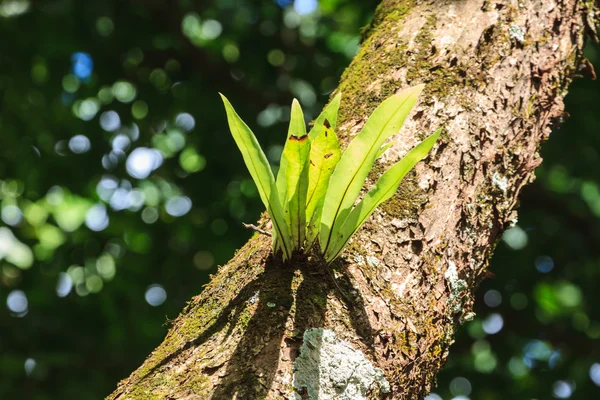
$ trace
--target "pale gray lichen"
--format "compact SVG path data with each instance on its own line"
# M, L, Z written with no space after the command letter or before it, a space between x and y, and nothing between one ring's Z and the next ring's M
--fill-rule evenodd
M500 189L505 195L507 192L508 185L508 181L506 177L502 176L497 172L496 171L493 175L492 180L493 185Z
M524 36L525 32L522 28L515 24L511 24L509 29L509 33L510 37L516 40L520 43L521 43L525 40Z
M320 328L311 328L304 333L300 354L294 363L293 388L299 392L306 390L309 399L327 400L331 399L346 400L358 400L367 399L367 394L374 384L378 384L381 392L386 393L390 392L390 386L384 375L382 370L373 366L360 350L355 349L350 343L337 337L333 331ZM296 393L291 398L298 398Z
M464 324L465 322L469 322L475 319L476 313L471 311L472 312L468 312L462 315L460 319L461 324Z
M379 261L376 257L372 256L367 256L367 263L372 267L378 267L379 265Z
M364 258L363 256L359 254L355 254L354 256L354 260L357 264L362 265L364 264Z
M467 288L467 284L465 280L459 279L458 273L456 265L451 259L448 263L448 268L443 276L448 280L451 292L448 302L452 308L453 313L457 314L462 312L462 303L461 299L463 295L463 291Z
M254 304L259 298L260 291L256 291L250 299L248 299L248 301L250 304Z

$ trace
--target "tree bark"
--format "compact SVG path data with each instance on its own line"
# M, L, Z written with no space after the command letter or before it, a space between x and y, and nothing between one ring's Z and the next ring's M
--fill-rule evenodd
M581 62L585 35L595 29L594 3L577 0L428 0L384 0L364 33L361 49L341 79L339 90L343 91L339 130L345 144L355 135L376 106L396 91L420 83L427 84L419 104L368 181L372 184L384 167L397 159L439 126L445 130L427 159L407 177L394 197L375 213L351 242L331 271L314 258L293 260L289 265L282 265L270 255L270 238L256 234L189 304L173 324L164 341L130 377L122 381L109 399L267 399L291 398L348 399L374 398L421 399L430 391L460 324L472 317L473 292L486 273L488 262L500 233L516 220L515 206L520 189L534 178L533 170L542 162L537 150L563 115L563 97Z

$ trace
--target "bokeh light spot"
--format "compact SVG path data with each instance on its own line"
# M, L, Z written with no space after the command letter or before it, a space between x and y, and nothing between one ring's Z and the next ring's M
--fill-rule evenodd
M98 92L98 100L104 104L108 104L112 102L114 98L112 87L108 86L103 86Z
M305 15L310 14L316 11L318 7L318 1L316 0L295 0L294 3L294 10L300 15Z
M58 274L58 279L56 287L56 293L58 297L66 297L71 291L73 287L73 282L69 274L62 272Z
M561 399L565 399L571 397L575 389L574 384L563 380L559 380L553 383L553 393L554 397Z
M72 68L72 73L78 78L84 80L90 77L93 71L93 62L92 58L88 53L80 52L76 52L71 56Z
M114 24L111 18L104 16L103 17L99 17L96 21L96 30L98 34L104 37L108 37L113 32L114 28Z
M268 62L272 65L276 67L282 66L285 62L285 55L281 50L277 49L273 49L268 52L267 57Z
M124 81L119 81L114 84L112 89L114 97L119 101L124 103L128 103L134 100L137 94L137 91L135 87L132 83Z
M0 3L0 16L8 18L18 16L28 11L30 7L30 0L6 0Z
M96 204L89 209L86 215L85 220L86 226L90 229L94 231L101 231L108 227L109 223L109 219L105 205L100 204Z
M552 258L548 256L538 256L535 260L535 266L538 271L542 273L547 273L551 271L554 267L554 262Z
M217 38L221 35L223 29L221 23L215 20L210 19L203 22L201 28L200 32L203 38L207 40L213 40Z
M108 202L112 196L114 192L118 187L118 183L115 177L108 175L104 175L96 186L96 192L103 201Z
M35 360L31 358L27 358L24 363L24 368L27 376L30 376L33 372L37 364Z
M311 84L305 81L297 79L293 79L290 84L290 89L293 94L298 97L299 100L304 107L308 107L313 106L316 102L316 93L314 89Z
M167 213L173 216L178 217L182 216L188 213L192 207L192 203L191 199L185 196L176 196L171 198L167 201L165 205L165 209Z
M108 281L114 278L116 272L116 268L114 260L109 254L102 254L96 261L96 268L99 274L104 280Z
M194 129L195 125L195 120L193 116L191 114L187 113L181 113L176 116L175 120L175 124L179 127L183 129L184 131L188 132Z
M107 111L102 113L100 117L100 124L102 128L106 131L111 132L118 130L121 126L121 121L119 116L117 112L113 111Z
M159 167L163 161L162 155L158 150L140 147L133 150L127 158L126 165L127 172L133 177L139 179L144 179L148 177L152 171Z
M153 207L147 207L142 211L141 216L142 219L145 223L150 224L154 223L158 220L159 216L157 209Z
M593 382L595 385L600 387L600 363L595 363L590 367L589 374L590 378Z
M112 145L113 150L117 150L126 151L128 148L131 142L129 136L128 136L124 134L118 134L113 138L111 143Z
M88 121L94 118L100 109L100 105L97 99L93 98L89 98L79 102L74 103L74 114L79 118L85 121Z
M232 63L236 62L239 58L240 54L240 51L236 44L231 43L227 43L223 48L222 53L223 57L228 63Z
M6 301L7 306L10 311L18 316L23 316L27 313L28 309L28 300L24 292L20 290L12 290L8 295Z
M498 333L503 327L504 322L502 316L499 314L495 313L489 315L482 323L483 330L488 334L492 335Z
M579 287L569 282L564 281L559 284L556 289L556 294L557 298L563 306L571 308L579 306L582 302L583 296Z
M147 289L145 293L145 299L148 304L154 307L159 306L165 302L167 298L167 294L164 288L161 285L155 284L154 285L150 285Z
M12 226L16 226L21 222L22 218L22 213L19 207L15 205L7 205L2 207L0 214L2 221L8 225Z
M70 139L68 144L69 148L73 153L78 154L82 154L90 150L91 146L91 142L86 136L82 135L75 135Z
M516 357L512 357L508 363L508 368L511 374L516 377L520 378L524 376L528 374L529 368L521 359Z
M204 157L196 152L196 150L190 147L188 147L181 152L179 159L180 164L183 169L187 172L192 173L201 171L206 165L206 161Z
M141 100L136 100L132 105L131 111L132 115L134 118L139 120L143 119L147 116L149 109L147 103Z
M450 383L450 389L451 393L455 396L468 396L471 392L472 388L471 384L469 380L463 377L455 377Z
M494 308L499 306L502 302L502 296L500 292L496 290L492 289L487 291L484 296L484 301L488 307L490 307Z
M526 232L517 225L512 228L506 231L502 238L505 243L513 250L520 250L526 247L528 242L528 237Z
M283 8L293 3L294 0L274 0L279 6Z
M87 290L91 293L97 293L101 291L103 287L103 282L102 278L96 275L93 275L86 278L86 286Z
M80 87L80 82L76 75L71 74L67 74L67 75L63 77L62 84L63 90L68 93L74 93L78 91Z

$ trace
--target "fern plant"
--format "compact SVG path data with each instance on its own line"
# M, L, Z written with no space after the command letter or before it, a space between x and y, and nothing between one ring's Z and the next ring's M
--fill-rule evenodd
M240 118L228 100L221 94L225 107L230 130L272 221L273 252L278 254L281 250L284 261L290 259L295 252L309 252L317 243L324 260L329 263L339 256L351 237L362 225L380 204L393 196L404 176L422 159L426 156L439 136L441 129L429 136L383 173L375 185L357 202L368 174L376 161L391 144L385 142L399 131L405 119L416 103L424 85L419 85L405 90L387 99L376 108L360 132L342 154L335 130L341 95L337 95L317 118L311 130L307 134L303 112L297 100L292 103L290 123L277 177L275 178L265 155L252 131Z

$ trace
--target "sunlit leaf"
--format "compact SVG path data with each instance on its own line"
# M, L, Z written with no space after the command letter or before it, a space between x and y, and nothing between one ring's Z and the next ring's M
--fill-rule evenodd
M284 154L287 159L287 171L286 175L287 189L286 193L288 197L286 205L284 208L285 215L291 235L292 245L293 249L300 249L304 243L306 228L306 203L308 184L308 160L310 149L310 142L307 135L299 136L292 135L288 138L284 150Z
M341 98L341 93L338 93L334 98L324 109L315 121L313 126L309 133L309 138L312 142L323 130L324 124L327 119L331 128L331 129L335 131L337 126L337 116L340 104Z
M325 199L322 213L320 233L319 238L322 250L327 253L333 235L338 233L342 226L357 198L368 174L385 141L399 131L405 119L416 103L418 96L423 88L423 84L405 90L385 100L373 113L369 118L363 129L352 141L342 156L332 175Z
M326 261L331 261L339 255L352 235L356 232L379 205L393 196L404 177L415 165L427 155L435 143L441 132L440 129L420 143L403 158L383 173L377 182L358 204L353 208L341 229L332 236L332 241L325 256Z
M277 232L277 236L273 235L273 240L280 240L284 259L288 259L291 255L291 245L289 232L285 223L285 219L281 203L278 196L274 178L266 157L259 144L255 136L248 126L244 123L235 111L229 101L221 94L222 99L226 110L229 126L233 137L242 154L245 163L257 187L260 196L271 218L273 225L273 231Z
M306 133L306 127L302 110L298 101L294 99L291 110L290 123L286 143L283 150L276 184L279 197L282 201L285 218L291 237L292 250L299 249L303 246L306 229L306 196L308 184L308 157L310 149L310 142Z
M335 132L329 125L326 119L319 135L311 143L308 184L308 193L306 205L306 213L309 224L306 238L307 242L306 247L310 248L317 236L320 223L322 209L326 192L332 172L339 160L341 155L339 143Z
M300 137L306 134L306 127L302 110L298 102L295 98L292 103L289 128L288 127L287 140L293 135ZM287 163L288 161L285 152L285 147L280 160L280 167L277 175L276 184L279 197L284 205L287 198L287 180L286 176L288 169Z

